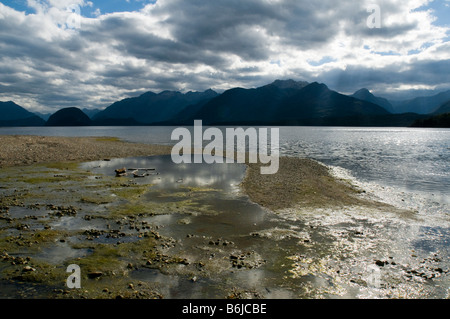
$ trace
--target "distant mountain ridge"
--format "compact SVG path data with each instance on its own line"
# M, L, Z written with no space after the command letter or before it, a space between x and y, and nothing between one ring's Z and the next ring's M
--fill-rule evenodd
M171 120L180 112L189 105L196 104L204 100L211 99L219 94L210 89L203 92L189 92L185 94L173 91L164 91L158 94L151 92L144 93L138 97L125 99L114 103L102 111L96 114L93 118L94 121L108 121L123 119L130 119L143 124L152 124Z
M237 88L226 91L218 97L212 99L188 118L183 119L184 123L197 119L203 119L206 125L237 124L253 124L257 123L266 124L276 123L285 125L307 123L319 123L325 118L329 119L356 116L389 115L388 111L378 105L341 94L331 90L324 84L315 82L310 84L302 83L295 85L290 80L285 83L278 81L268 85L254 89Z
M284 125L371 126L408 126L418 120L428 119L430 115L450 112L450 90L430 97L420 97L404 101L391 101L374 95L366 88L361 89L350 95L344 95L330 89L323 83L290 80L277 80L269 84L255 88L232 88L219 94L211 89L201 92L192 92L164 91L160 93L148 92L136 97L127 98L113 103L104 110L84 108L67 108L53 114L40 114L41 118L48 119L47 125L65 126L70 125L124 126L149 125L192 125L194 119L202 119L206 125ZM38 126L46 124L44 120L13 102L0 102L0 126ZM428 110L432 109L434 113L422 114L412 112L418 108ZM399 110L407 111L399 114Z
M0 126L43 126L45 123L45 121L33 113L29 112L24 108L11 101L6 102L0 102Z
M445 103L450 101L450 90L435 95L427 97L418 97L410 100L402 101L391 101L392 106L393 105L395 113L402 113L411 112L419 114L430 114L436 112L439 107Z
M282 100L292 95L305 85L292 82L275 81L274 83L253 89L235 88L226 91L220 95L203 103L200 107L197 105L184 110L183 113L176 117L176 122L185 123L192 122L193 118L202 119L207 123L252 122L266 122L274 117L278 107Z
M382 107L391 113L395 113L395 111L392 105L387 99L375 96L369 90L365 88L359 90L352 95L351 94L352 97L378 105Z
M450 101L449 101L445 103L438 108L433 114L439 115L441 114L450 113Z

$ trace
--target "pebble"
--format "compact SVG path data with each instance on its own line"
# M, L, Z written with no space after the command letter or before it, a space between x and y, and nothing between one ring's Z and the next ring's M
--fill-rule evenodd
M29 266L25 266L22 270L24 272L33 272L37 270Z

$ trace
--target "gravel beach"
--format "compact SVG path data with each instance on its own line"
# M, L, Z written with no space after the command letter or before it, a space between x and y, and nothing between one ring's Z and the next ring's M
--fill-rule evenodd
M170 147L158 145L151 145L123 142L116 138L106 137L55 137L33 136L0 136L0 143L1 147L0 158L0 167L21 166L40 163L77 161L88 161L99 160L109 158L117 158L137 156L145 156L170 154Z

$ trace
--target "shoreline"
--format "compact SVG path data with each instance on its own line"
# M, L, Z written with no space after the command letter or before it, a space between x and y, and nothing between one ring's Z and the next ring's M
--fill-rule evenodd
M260 175L261 164L246 163L247 168L246 173L240 185L241 190L253 202L265 208L275 212L285 209L300 207L340 207L352 205L356 205L385 208L390 205L363 199L357 196L365 191L358 189L348 181L341 180L332 175L329 168L325 165L312 159L289 157L280 157L279 171L273 175ZM2 150L0 154L0 168L16 167L54 163L77 163L117 158L127 158L132 157L170 155L172 146L143 144L123 141L114 137L58 137L23 135L2 135L0 139Z

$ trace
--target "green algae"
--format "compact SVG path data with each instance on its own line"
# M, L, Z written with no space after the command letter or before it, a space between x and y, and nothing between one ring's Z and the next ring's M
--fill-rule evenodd
M126 187L121 187L117 189L114 190L114 194L122 198L127 199L134 199L139 197L145 194L149 189L153 185L138 185L128 184L130 185L126 185Z
M119 138L115 137L99 137L95 138L95 141L104 142L121 142L121 140Z

